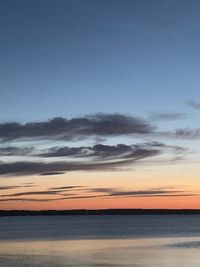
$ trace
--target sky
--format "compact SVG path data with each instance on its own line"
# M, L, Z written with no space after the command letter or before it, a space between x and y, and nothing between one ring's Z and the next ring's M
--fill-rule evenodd
M200 2L196 0L79 0L29 0L0 0L0 163L0 209L93 209L116 208L200 208L199 156L200 152L200 79L199 75L200 63L200 16Z

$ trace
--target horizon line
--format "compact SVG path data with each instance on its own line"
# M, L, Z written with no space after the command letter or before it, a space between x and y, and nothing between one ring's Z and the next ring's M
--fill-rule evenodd
M64 216L65 215L155 215L153 214L162 215L177 215L196 214L200 215L200 209L150 209L137 208L133 209L82 209L60 210L0 210L0 217L5 216L42 216L42 215L47 216L56 215L54 216L60 215Z

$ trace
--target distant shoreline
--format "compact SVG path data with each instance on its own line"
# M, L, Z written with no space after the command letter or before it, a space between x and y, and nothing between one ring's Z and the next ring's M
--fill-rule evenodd
M62 215L60 216L79 215L200 215L200 209L110 209L90 210L82 209L80 210L41 210L37 211L29 210L0 210L0 217L11 216L55 216Z

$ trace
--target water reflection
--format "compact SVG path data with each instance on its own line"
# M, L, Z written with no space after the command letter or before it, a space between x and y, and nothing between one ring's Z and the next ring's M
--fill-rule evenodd
M27 266L32 267L36 266L45 267L76 267L91 267L96 266L105 267L107 266L126 267L130 266L135 267L200 267L200 238L186 237L188 238L151 238L129 239L120 239L86 240L38 241L0 241L0 267L23 267Z

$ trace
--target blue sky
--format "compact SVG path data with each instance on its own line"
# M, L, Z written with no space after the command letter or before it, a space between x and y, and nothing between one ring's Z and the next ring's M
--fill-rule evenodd
M58 116L65 116L69 117L99 112L118 112L145 115L152 111L179 111L187 110L184 103L189 99L198 100L199 84L199 71L200 19L199 15L200 7L199 1L127 1L76 1L23 1L0 1L1 6L0 13L1 30L0 35L0 59L0 95L1 101L0 110L0 120L17 120L21 121L40 120Z

